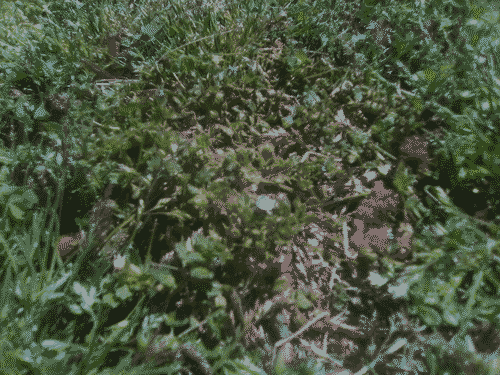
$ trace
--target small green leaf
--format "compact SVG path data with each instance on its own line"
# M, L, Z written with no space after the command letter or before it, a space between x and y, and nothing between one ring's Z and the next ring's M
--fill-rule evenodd
M226 299L221 295L217 295L215 299L215 303L216 307L221 307L225 308L227 304Z
M38 196L30 189L27 190L22 193L22 200L23 198L25 205L28 207L26 208L31 208L36 204L39 202Z
M204 257L200 254L192 250L192 245L188 248L187 244L190 244L190 240L184 242L186 243L179 243L175 244L175 250L176 252L179 256L183 264L183 266L185 266L192 263L199 262L203 262L205 261Z
M457 308L450 307L444 311L443 316L444 320L449 324L454 326L458 326L460 322L460 313L455 309Z
M113 295L110 293L108 293L102 297L104 298L102 299L104 303L114 308L115 308L120 305L119 304L115 299L114 301Z
M70 306L69 304L69 309L75 314L80 315L84 312L83 311L80 307L79 305L75 304L71 304Z
M191 270L191 275L196 278L201 279L212 279L214 276L213 272L212 272L207 269L203 267L196 267Z
M425 79L430 82L434 81L436 77L436 74L432 69L428 68L424 71L425 77Z
M363 98L363 92L360 87L355 87L353 90L354 96L357 102L361 102Z
M9 245L5 237L0 233L0 250L9 249Z
M413 177L408 174L408 170L404 167L404 163L400 162L399 166L398 164L396 175L394 179L394 185L400 194L404 194L408 192L409 187L411 186L413 182Z
M308 309L313 306L312 302L305 296L304 292L299 290L296 295L296 303L298 308L300 309L304 309L304 310Z
M368 278L370 282L371 285L380 287L381 286L385 285L388 281L389 280L387 277L383 276L376 272L372 271L369 276Z
M50 113L45 109L44 104L42 104L35 110L34 115L34 119L36 120L40 120L47 119L50 117Z
M172 290L177 288L177 285L175 279L171 273L167 271L153 270L149 270L150 274L159 282L163 285L171 289Z
M111 334L107 337L106 338L106 343L112 345L116 343L117 339L119 339L122 343L126 341L127 340L123 340L127 337L126 333L123 338L124 330L130 330L129 326L129 322L126 320L124 320L110 327L111 329Z
M174 210L168 213L167 212L167 216L173 217L178 219L182 222L186 220L188 220L192 218L189 214L185 212L178 209L174 209Z
M21 221L24 217L24 211L12 202L9 202L8 206L10 211L10 212L15 220Z
M132 190L132 197L133 199L137 199L141 194L141 189L135 185L133 184L131 184Z
M156 170L160 168L161 166L162 160L158 156L154 156L156 157L153 157L147 162L148 166L151 170Z
M45 348L49 349L50 350L54 350L59 352L64 350L69 347L71 347L69 343L56 340L44 340L40 345Z
M189 200L188 203L193 203L197 206L201 208L202 207L204 207L208 205L208 201L205 193L201 193L197 195Z
M434 186L436 196L440 202L441 203L448 206L452 206L453 204L449 197L448 196L445 192L440 186L436 186L435 188Z
M158 348L160 350L174 350L178 348L180 344L179 341L172 331L167 335L158 336L154 341L153 346L154 348Z
M349 154L348 159L349 164L353 164L358 158L359 157L359 153L355 150L351 150L353 149L349 150Z
M435 309L429 306L423 305L418 305L413 309L414 313L419 315L424 321L426 325L433 326L437 326L441 324L442 320L440 315L438 311Z
M274 291L277 293L281 293L290 288L291 284L289 280L290 279L290 275L289 274L285 274L283 275L275 281L274 287Z
M116 296L122 300L125 300L133 296L128 287L129 286L124 285L116 290Z
M156 210L164 208L172 199L173 198L164 198L160 199L153 209L154 210Z

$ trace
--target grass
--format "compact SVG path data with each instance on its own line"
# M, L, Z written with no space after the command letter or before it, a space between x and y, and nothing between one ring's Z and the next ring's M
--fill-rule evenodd
M329 374L344 371L359 374L498 374L499 293L498 139L498 11L487 2L451 1L442 3L362 0L354 2L316 1L135 2L115 1L51 3L2 1L0 76L0 215L1 306L0 317L0 373L11 374Z

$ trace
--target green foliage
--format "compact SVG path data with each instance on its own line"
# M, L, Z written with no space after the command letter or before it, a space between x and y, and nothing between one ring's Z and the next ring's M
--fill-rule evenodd
M498 227L493 224L498 204L498 69L495 64L498 13L469 1L427 2L266 1L187 6L182 2L163 3L114 1L45 3L37 1L2 3L0 78L0 182L0 252L3 307L0 314L0 373L179 373L181 368L194 373L327 373L348 362L331 340L318 347L315 328L326 329L323 320L308 328L320 309L351 310L367 295L392 296L390 307L401 297L408 302L408 312L428 327L454 326L461 329L454 339L467 364L494 373L496 366L470 349L472 340L467 332L480 320L498 329ZM419 327L391 322L388 336L384 327L388 313L380 312L379 301L371 301L368 314L343 330L372 334L370 346L362 348L365 339L353 343L347 353L359 344L355 371L407 371L410 362L415 373L439 373L440 361L452 344L434 343L424 346ZM374 254L366 263L352 261L346 217L354 211L360 214L365 193L347 191L349 186L360 190L375 170L381 173L401 200L396 213L386 213L383 224L405 224L416 229L404 263L391 259L398 251L393 240L384 257ZM427 181L414 174L397 150L405 136L429 132L435 151ZM73 224L101 233L70 263L63 264L50 244ZM116 191L104 195L115 204L109 226L91 224L91 215L67 208L76 201L78 207L92 206L111 183ZM483 196L487 219L465 214L457 196L465 191ZM318 246L320 236L328 237L329 246ZM350 279L351 268L358 268L357 280ZM427 363L414 358L425 350Z

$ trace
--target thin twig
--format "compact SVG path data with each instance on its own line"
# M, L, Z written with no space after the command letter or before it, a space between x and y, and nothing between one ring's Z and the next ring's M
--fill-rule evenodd
M275 349L288 342L300 335L311 326L321 319L330 314L327 312L323 312L319 314L319 315L312 319L308 322L296 332L288 337L283 339L279 341L275 344ZM339 314L342 315L343 313Z

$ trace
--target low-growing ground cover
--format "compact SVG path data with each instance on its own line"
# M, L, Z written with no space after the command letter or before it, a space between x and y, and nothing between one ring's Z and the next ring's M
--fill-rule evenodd
M32 1L3 3L0 73L2 186L0 248L2 290L0 371L7 373L42 374L180 373L184 374L347 373L494 373L498 372L498 237L497 232L498 148L496 48L498 12L488 6L462 1L439 4L359 1L341 5L333 1L301 2L271 1L208 3L143 2L47 3Z

